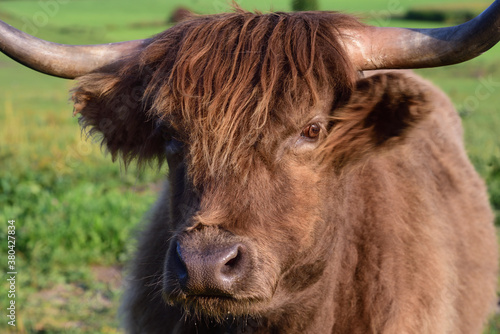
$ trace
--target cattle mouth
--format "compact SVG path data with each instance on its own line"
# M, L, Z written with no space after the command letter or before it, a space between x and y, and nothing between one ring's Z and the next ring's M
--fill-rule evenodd
M197 317L207 317L218 322L222 322L227 320L228 315L235 317L258 316L259 310L263 309L265 304L269 302L268 298L261 297L247 297L241 298L233 296L197 295L187 295L181 292L175 293L170 293L163 291L163 297L167 304L174 306L178 306L182 308L186 314Z

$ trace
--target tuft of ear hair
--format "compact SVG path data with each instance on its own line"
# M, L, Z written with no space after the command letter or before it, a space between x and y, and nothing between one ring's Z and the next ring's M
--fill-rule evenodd
M148 113L148 108L143 102L144 84L131 77L129 81L115 74L103 73L96 73L80 77L77 87L73 91L72 98L74 102L74 115L81 114L79 121L84 130L88 130L88 134L101 140L101 145L106 147L111 154L113 159L121 158L126 165L136 158L139 164L156 160L160 165L163 161L166 138L166 132L162 121Z
M431 109L425 87L411 76L403 72L383 72L358 80L355 89L347 103L334 112L332 120L333 124L331 131L322 148L322 153L334 161L336 166L343 166L351 162L360 160L366 156L402 142L416 125L430 113Z

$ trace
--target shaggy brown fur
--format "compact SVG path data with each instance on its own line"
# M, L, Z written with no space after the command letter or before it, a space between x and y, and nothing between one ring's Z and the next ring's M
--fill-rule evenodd
M220 176L235 168L240 171L247 170L247 166L236 166L241 158L259 139L267 128L289 121L287 113L277 112L281 110L293 110L303 103L312 107L319 101L319 92L326 87L333 90L339 101L348 95L356 76L344 53L338 35L332 27L359 25L353 18L337 14L319 13L257 15L244 12L239 12L189 20L155 37L154 41L140 55L133 55L116 74L98 73L82 77L74 95L76 113L81 111L84 124L103 134L103 141L115 158L120 153L126 162L134 158L147 159L157 156L162 160L161 131L155 131L155 120L167 120L177 138L191 143L189 155L198 168L190 173L195 183L206 181L197 170L208 170L210 176ZM117 119L112 126L108 126L108 120ZM142 125L131 130L131 124Z
M433 86L410 73L389 72L358 78L343 50L337 27L359 25L354 19L334 13L256 14L241 12L205 17L194 17L155 37L143 52L128 56L117 71L104 71L83 77L74 92L75 111L82 114L82 124L103 135L103 142L114 157L121 156L127 163L130 159L169 161L169 183L151 214L132 267L122 312L127 331L136 333L479 333L494 302L497 264L495 234L485 188L467 158L463 147L460 121L447 98ZM190 255L197 261L207 259L222 246L239 245L238 257L246 275L221 292L197 279L199 293L183 283L175 263ZM312 123L321 129L318 136L310 139L303 132Z

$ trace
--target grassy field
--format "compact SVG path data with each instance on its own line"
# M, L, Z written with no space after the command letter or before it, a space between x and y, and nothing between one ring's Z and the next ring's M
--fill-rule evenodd
M121 272L134 247L133 238L145 212L154 200L165 171L150 169L140 172L132 166L126 173L120 163L113 163L102 152L99 146L82 138L76 119L71 117L72 109L68 91L74 84L70 81L48 77L27 69L0 54L0 236L2 253L7 254L7 220L16 219L16 268L18 272L16 284L17 333L119 333L116 311L120 299ZM200 13L227 11L230 7L226 1L183 0L137 0L26 1L0 1L0 19L41 38L63 43L100 43L147 37L168 27L166 22L170 12L180 4ZM463 118L468 152L477 169L488 182L493 208L500 211L500 138L497 134L500 127L499 105L500 71L497 65L500 57L500 47L496 47L483 56L468 63L440 69L419 70L421 74L440 86L450 95ZM401 21L390 18L413 6L435 4L432 0L371 1L324 0L319 3L324 10L342 10L358 14L371 24L420 27L439 25L435 23ZM236 1L245 9L274 10L291 10L290 1ZM500 333L500 319L494 318L485 333ZM7 309L8 298L2 287L0 302L2 310ZM0 332L13 331L2 314ZM470 1L440 0L447 6L470 3ZM3 255L0 269L7 273L6 261Z

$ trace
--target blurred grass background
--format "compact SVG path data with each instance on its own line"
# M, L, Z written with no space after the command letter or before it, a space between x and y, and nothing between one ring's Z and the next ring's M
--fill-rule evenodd
M136 228L154 200L166 170L146 170L140 173L133 166L126 173L119 163L112 163L97 144L85 140L73 115L68 91L74 82L46 76L25 68L0 54L0 227L1 253L7 254L7 220L16 219L17 283L16 287L17 323L15 330L8 326L4 316L0 324L0 332L41 333L120 333L116 316L121 290L122 269L133 251ZM105 0L34 0L10 1L0 0L0 19L40 38L62 43L81 44L113 42L147 37L168 28L170 13L181 5L199 13L214 13L230 10L229 2L197 0ZM419 70L420 74L432 80L449 94L463 119L468 153L478 170L488 183L492 205L500 217L500 127L500 71L498 65L500 50L497 46L482 56L467 63L444 68ZM320 10L339 10L357 15L368 23L381 26L436 27L457 23L483 10L490 3L455 0L344 0L330 1L317 1ZM245 9L288 11L292 9L292 0L242 0L237 3ZM500 317L493 317L485 333L500 333ZM0 307L5 310L8 304L7 292L0 294ZM6 273L6 258L2 254L0 268Z

